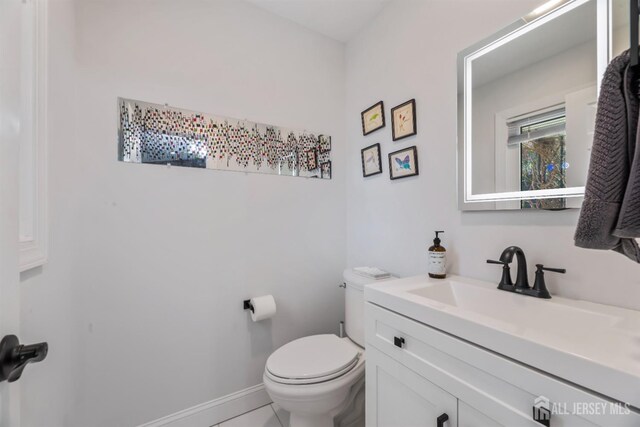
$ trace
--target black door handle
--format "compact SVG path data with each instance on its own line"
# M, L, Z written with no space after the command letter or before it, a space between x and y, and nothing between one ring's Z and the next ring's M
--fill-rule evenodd
M449 416L445 413L444 413L439 416L438 416L436 420L437 422L437 427L444 427L444 423L449 420Z
M19 379L24 369L28 363L37 362L44 360L48 352L48 344L45 342L29 345L20 345L18 338L14 335L7 335L0 342L0 382L6 380L9 382L13 382Z
M395 337L394 335L394 345L400 348L403 348L405 342L404 338L400 337Z

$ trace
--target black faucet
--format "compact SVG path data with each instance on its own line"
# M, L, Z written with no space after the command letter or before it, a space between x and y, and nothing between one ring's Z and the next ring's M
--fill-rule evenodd
M521 290L530 289L528 278L526 258L524 252L520 247L514 246L510 246L503 251L500 257L500 261L505 262L509 265L512 261L515 253L518 265L516 280L515 285L515 291L518 292Z
M544 279L544 271L550 271L560 273L565 273L566 269L549 268L545 267L541 264L537 264L536 278L533 289L529 285L526 258L522 249L516 246L510 246L503 251L499 261L491 260L487 260L487 263L503 265L503 272L501 280L497 289L513 292L520 293L525 295L548 299L551 297L546 287ZM513 261L514 253L517 259L518 267L515 286L511 280L509 264Z
M515 287L516 292L520 289L522 290L530 288L528 278L526 258L522 248L515 246L510 246L503 251L500 257L500 262L508 266L513 261L513 257L515 254L518 265Z

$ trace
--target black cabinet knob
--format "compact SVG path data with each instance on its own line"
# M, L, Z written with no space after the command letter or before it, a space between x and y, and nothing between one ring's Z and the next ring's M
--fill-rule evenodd
M437 427L444 427L444 423L449 420L449 416L445 413L444 413L439 416L438 416L436 420L437 422Z
M400 348L403 348L405 342L404 338L400 337L394 337L394 345Z
M551 413L548 399L541 396L536 399L535 404L532 409L533 409L533 420L542 425L547 427L551 427L550 426Z

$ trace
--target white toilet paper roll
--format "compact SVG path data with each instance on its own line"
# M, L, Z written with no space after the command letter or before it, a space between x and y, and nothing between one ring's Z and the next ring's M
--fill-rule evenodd
M254 322L256 322L273 317L276 312L276 304L274 299L272 295L266 295L264 296L256 297L251 299L250 302L253 307L253 311L251 313L251 317Z

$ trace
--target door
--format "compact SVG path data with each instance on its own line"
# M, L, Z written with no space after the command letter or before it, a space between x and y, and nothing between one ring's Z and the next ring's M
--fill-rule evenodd
M25 157L20 150L31 135L32 84L29 78L34 63L29 62L33 53L28 47L32 42L34 1L12 0L0 0L0 7L0 427L20 427L20 385L16 381L28 363L43 360L47 353L47 344L23 345L18 342L20 303L19 297L20 209L20 159Z
M374 427L457 427L457 399L432 383L371 346L367 346L366 358L366 426Z
M21 92L20 75L21 53L19 38L21 33L22 3L18 0L2 1L0 3L0 338L8 334L18 334L19 296L18 288L19 282L18 260L19 248L18 224L19 210L18 185L19 180L18 161L21 133ZM0 426L19 426L19 384L3 381L0 385Z

